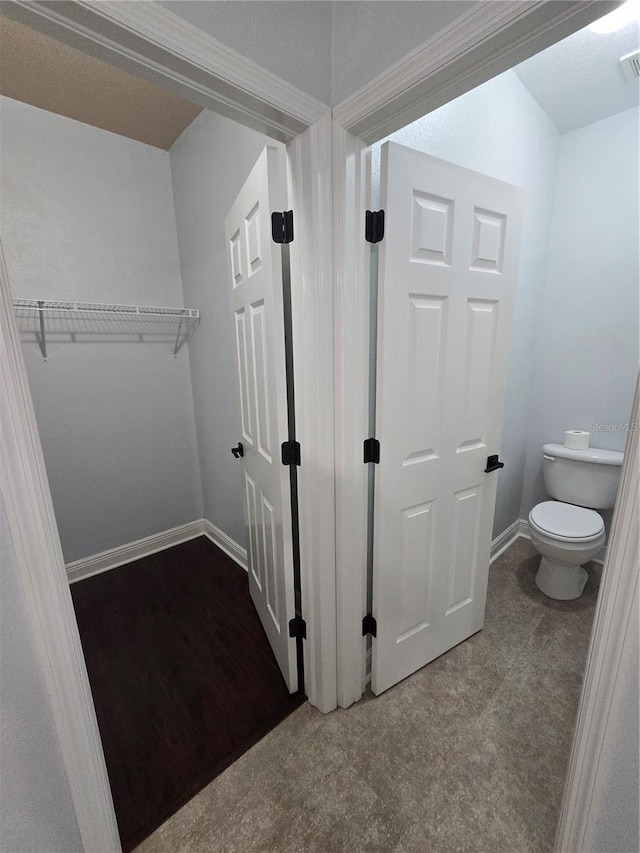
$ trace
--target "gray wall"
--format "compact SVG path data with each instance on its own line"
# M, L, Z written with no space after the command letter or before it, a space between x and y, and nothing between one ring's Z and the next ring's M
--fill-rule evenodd
M0 505L0 766L0 849L5 853L41 853L82 851L82 845L69 785L60 750L53 716L30 630L13 547L9 533L4 505Z
M639 110L634 108L567 134L561 138L548 265L543 302L543 318L536 350L537 363L536 380L533 388L526 471L521 511L525 519L533 505L546 497L541 474L541 446L546 442L563 442L565 429L592 430L591 446L623 451L627 433L622 427L629 419L638 366L639 218L638 134ZM592 424L610 425L615 428L593 433Z
M241 464L229 452L241 437L235 370L235 355L224 227L224 219L260 153L269 141L266 137L208 111L204 111L181 136L171 149L170 156L182 278L185 301L201 309L201 325L190 344L193 395L203 491L205 517L242 546L246 547Z
M496 536L518 518L521 504L532 402L530 391L534 381L535 361L542 315L541 293L545 276L556 167L560 137L554 126L513 72L508 71L392 135L389 139L521 187L525 190L525 205L517 295L513 328L501 454L506 466L499 474L494 530ZM374 146L374 174L376 174L380 146Z
M49 362L44 364L32 335L23 335L25 357L65 560L72 561L203 517L187 346L174 359L170 339L139 341L123 321L76 321L73 325L51 324L64 333L49 335ZM2 233L12 293L18 297L182 307L183 303L168 153L3 97L1 105Z

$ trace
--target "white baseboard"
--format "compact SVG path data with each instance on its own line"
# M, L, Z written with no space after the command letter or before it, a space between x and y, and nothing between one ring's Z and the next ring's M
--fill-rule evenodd
M604 565L606 558L607 552L607 548L606 543L592 559L592 561Z
M247 551L211 522L206 517L203 521L203 533L218 547L236 562L242 568L248 572L248 558Z
M205 535L244 569L247 570L247 552L207 519L199 519L194 521L70 563L65 566L69 583L73 583L145 557L199 536Z
M197 537L203 534L203 520L199 520L172 528L115 548L69 563L65 566L69 582L72 583L112 569Z
M526 521L522 519L517 519L507 528L492 541L490 552L490 563L492 563L512 545L518 538L522 537L529 538L528 531L528 525Z

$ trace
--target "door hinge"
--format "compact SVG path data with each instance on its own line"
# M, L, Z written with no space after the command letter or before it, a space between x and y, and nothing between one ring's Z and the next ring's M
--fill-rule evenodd
M379 464L380 460L380 441L374 438L368 438L363 442L364 452L364 464L371 463Z
M384 230L385 214L384 210L374 211L367 210L365 222L365 238L367 242L372 243L380 242L384 236Z
M294 465L299 467L301 464L301 454L300 443L296 441L288 441L281 444L281 452L282 464L286 466Z
M362 623L362 636L370 635L373 637L377 637L377 621L370 612L363 618Z
M292 638L297 638L306 639L307 635L306 628L306 621L300 616L296 616L289 621L289 636Z
M287 244L293 241L294 237L293 210L280 212L273 212L271 217L272 225L272 238L274 242L281 244Z

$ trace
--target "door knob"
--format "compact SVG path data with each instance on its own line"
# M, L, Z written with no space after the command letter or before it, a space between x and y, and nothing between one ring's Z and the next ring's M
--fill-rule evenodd
M231 451L233 455L236 459L244 456L244 450L243 445L240 441L237 446L232 448Z
M488 456L487 461L487 467L484 469L486 473L489 473L504 467L504 463L500 461L498 454Z

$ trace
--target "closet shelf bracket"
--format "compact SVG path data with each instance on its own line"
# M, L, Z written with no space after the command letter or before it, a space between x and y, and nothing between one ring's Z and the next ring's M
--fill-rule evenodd
M48 362L48 359L46 345L46 335L44 318L43 301L39 299L38 303L39 325L39 335L37 335L38 343L41 351L43 362Z

